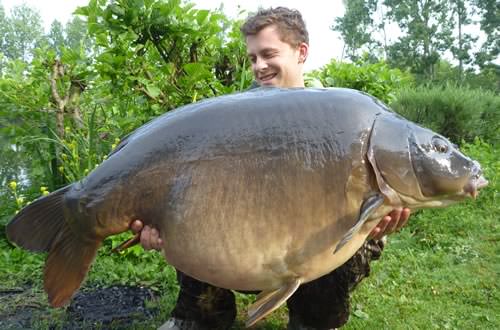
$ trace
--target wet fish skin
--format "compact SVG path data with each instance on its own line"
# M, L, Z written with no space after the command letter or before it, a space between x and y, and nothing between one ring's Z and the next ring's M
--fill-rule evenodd
M444 206L472 195L487 184L478 164L464 156L444 138L399 117L374 98L356 91L343 89L259 89L243 93L210 99L175 110L156 119L138 129L123 140L104 162L84 179L38 200L20 212L6 227L9 240L33 251L49 251L44 277L45 289L53 306L62 306L69 300L84 278L103 238L128 230L131 220L139 219L161 230L167 262L191 276L220 287L243 290L264 290L263 300L251 308L250 326L279 306L300 284L322 276L345 262L359 247L381 218L395 207L406 206L413 208ZM380 194L385 198L382 205L370 203L363 203ZM447 152L439 152L445 144Z

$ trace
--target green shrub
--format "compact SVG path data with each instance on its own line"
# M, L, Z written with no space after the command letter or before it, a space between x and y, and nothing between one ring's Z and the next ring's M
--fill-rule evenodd
M499 143L500 131L500 97L489 91L456 87L448 85L444 87L429 87L407 88L398 91L395 100L391 104L392 109L408 119L442 134L456 143L461 143L462 140L469 142L473 141L476 136L495 145Z
M394 98L396 90L403 87L409 87L413 86L413 78L409 73L403 72L398 69L391 69L386 63L382 61L375 63L360 62L352 63L339 62L333 59L329 64L323 66L320 70L316 70L308 74L306 80L318 79L324 87L344 87L359 90L370 94L387 103L391 102Z

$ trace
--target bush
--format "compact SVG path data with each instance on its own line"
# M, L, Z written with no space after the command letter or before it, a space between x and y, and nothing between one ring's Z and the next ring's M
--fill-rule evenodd
M456 143L460 143L463 141L472 142L476 136L492 144L498 144L500 135L500 97L492 92L483 90L462 88L448 85L444 87L420 87L412 89L408 88L402 89L397 92L396 99L391 104L392 109L408 119L440 133Z
M398 69L391 69L386 63L382 61L375 63L360 62L352 63L339 62L334 60L320 69L309 73L307 79L318 79L324 87L344 87L359 90L367 93L376 97L384 102L389 103L394 99L396 90L402 87L409 87L413 86L413 78L409 73L403 72Z

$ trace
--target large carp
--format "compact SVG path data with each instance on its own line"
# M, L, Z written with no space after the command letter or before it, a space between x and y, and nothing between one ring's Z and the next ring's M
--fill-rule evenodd
M163 240L165 257L170 264L190 276L222 288L263 291L250 309L247 326L253 324L283 303L300 285L330 272L353 255L382 217L396 207L420 208L445 206L470 196L475 197L479 189L487 184L478 163L466 157L444 137L401 118L371 96L349 89L286 89L264 88L243 93L208 99L170 112L141 127L124 139L105 161L85 178L37 200L20 211L6 227L9 240L29 250L48 252L44 276L44 286L52 306L61 306L69 300L86 275L100 245L106 237L126 231L133 220L138 219L159 229Z

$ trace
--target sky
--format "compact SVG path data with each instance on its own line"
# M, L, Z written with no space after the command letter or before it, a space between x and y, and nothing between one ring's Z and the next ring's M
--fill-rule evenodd
M344 11L342 0L280 0L282 1L268 0L263 1L259 0L242 1L238 0L192 0L196 8L201 9L214 9L219 8L220 4L224 2L224 11L226 15L235 18L241 9L249 11L256 11L259 6L266 8L271 7L283 6L296 9L301 12L306 23L310 38L309 55L304 68L307 71L318 68L326 64L333 58L340 59L342 52L343 43L338 33L331 30L330 27L333 24L335 17L343 15ZM24 3L30 7L38 10L44 22L45 29L48 31L53 20L57 20L64 24L70 19L74 10L79 6L83 6L87 4L89 0L0 0L7 13L15 6L20 5Z

